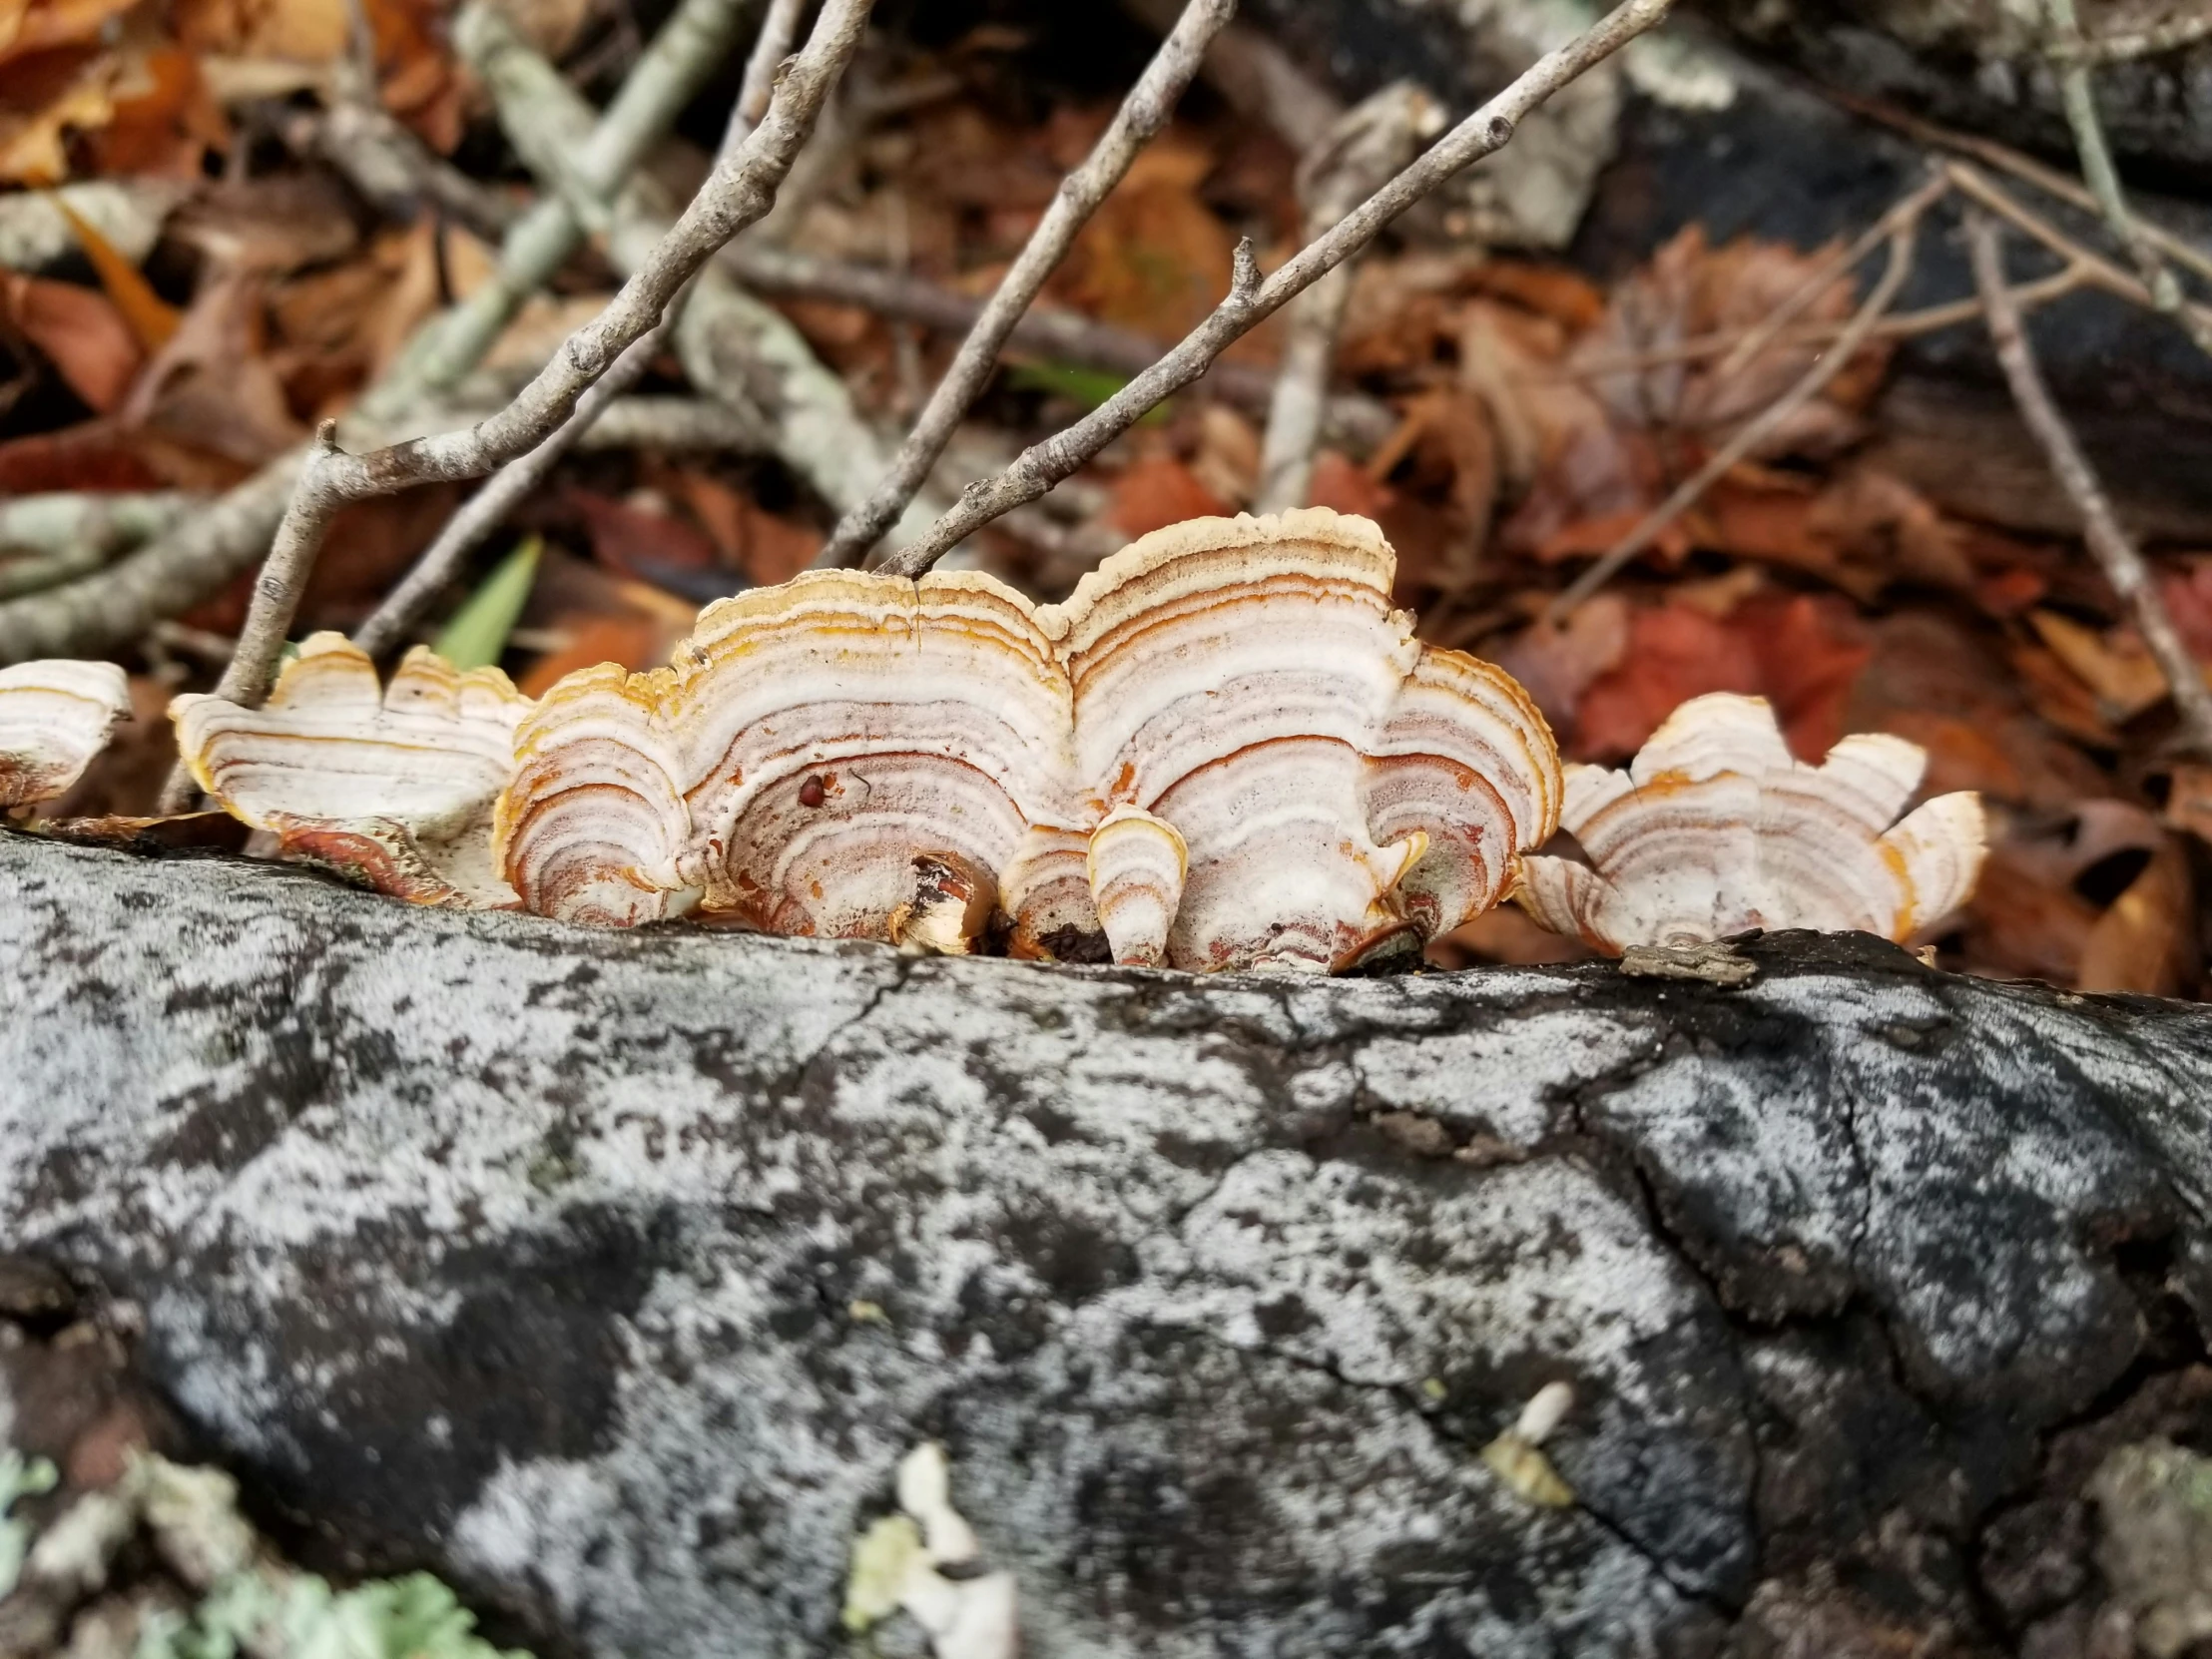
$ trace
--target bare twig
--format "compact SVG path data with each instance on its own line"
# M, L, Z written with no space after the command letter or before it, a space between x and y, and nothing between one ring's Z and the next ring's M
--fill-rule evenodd
M681 293L653 329L627 347L604 377L585 391L566 420L540 444L506 464L452 516L410 572L356 630L353 642L374 658L384 654L401 639L419 615L460 570L471 553L514 508L539 488L564 456L577 446L609 409L640 380L669 339L685 301ZM733 159L768 111L779 67L788 56L805 0L773 0L749 58L718 157Z
M386 414L417 390L445 391L479 359L525 301L542 287L581 245L588 231L603 225L614 198L725 54L747 0L684 0L645 50L582 146L534 153L526 135L508 134L536 174L561 180L562 189L546 191L506 237L494 275L414 343L402 359L398 386L363 400L364 413ZM471 35L499 21L488 6L465 6L456 23L456 39L467 53Z
M1991 338L2019 412L2046 453L2055 476L2082 518L2086 543L2118 597L2131 611L2140 634L2169 685L2189 748L2200 757L2212 758L2212 689L2175 629L2143 559L2120 523L2094 470L2049 393L2006 285L2000 230L1992 219L1972 213L1966 228L1975 277L1987 313Z
M1086 462L1167 396L1193 381L1220 352L1348 258L1364 249L1389 222L1454 174L1509 142L1519 122L1560 88L1666 18L1674 0L1629 0L1578 38L1546 56L1351 214L1263 281L1249 241L1239 248L1231 291L1221 304L1173 349L1079 423L1028 449L998 479L975 482L925 536L884 560L879 568L908 577L920 574L973 532L1012 508L1035 499Z
M410 220L420 205L426 203L482 239L501 240L518 217L516 206L495 189L470 178L434 154L420 139L380 107L341 100L323 113L299 112L280 123L279 134L295 151L312 154L336 169L364 198L391 219Z
M2051 56L2061 63L2107 64L2131 61L2187 49L2212 38L2212 12L2177 18L2159 24L2100 36L2060 42L2053 50Z
M865 497L887 463L887 448L856 410L847 384L817 358L803 336L776 308L743 291L717 265L699 274L675 333L674 346L694 389L747 415L767 437L774 452L837 512ZM465 35L469 61L492 91L504 127L534 154L574 146L593 120L590 106L494 12ZM668 228L667 197L655 180L640 177L620 196L606 242L607 257L617 269L632 275L650 263ZM908 537L921 533L940 506L917 503L902 522ZM819 134L801 154L812 156L820 145Z
M1327 131L1344 115L1345 107L1330 89L1311 78L1279 43L1257 26L1232 22L1208 47L1201 72L1209 84L1241 118L1267 126L1295 152L1303 152L1318 135ZM1165 35L1181 15L1181 0L1123 0L1123 9L1157 33Z
M807 48L788 68L764 121L732 157L723 160L649 260L595 320L576 331L507 409L467 430L420 438L360 457L338 448L332 423L317 434L258 582L237 655L218 685L217 696L253 707L265 697L302 586L330 519L342 505L425 482L477 477L536 446L569 416L580 396L634 343L658 324L671 300L725 241L765 214L829 91L859 42L871 0L829 0Z
M1991 169L2021 180L2046 195L2091 215L2099 212L2097 201L2079 179L2057 171L1989 138L1955 132L1878 101L1859 98L1833 90L1829 95L1845 108L1891 127L1922 144L1973 158ZM2138 232L2150 240L2167 260L2212 281L2212 255L2150 220L2136 217Z
M1888 267L1844 333L1792 388L1748 424L1562 593L1547 610L1549 621L1560 622L1642 552L1716 483L1819 395L1854 358L1911 274L1918 240L1916 221L1892 228Z
M1287 310L1287 336L1264 436L1254 511L1275 512L1307 504L1326 390L1358 263L1355 255L1313 284ZM1407 81L1387 86L1356 107L1310 146L1300 166L1299 189L1309 240L1320 235L1410 162L1420 144L1442 128L1443 112L1425 92Z
M124 549L169 529L200 504L201 498L184 492L102 493L69 492L23 497L0 504L0 600L40 592L98 571Z
M2176 318L2202 350L2212 355L2212 322L2199 317L2186 301L2178 280L2169 269L2156 243L2147 236L2131 211L2098 113L2090 63L2078 56L2059 63L2058 72L2063 101L2085 181L2114 238L2128 252L2156 309ZM2043 0L2056 47L2079 49L2083 41L2074 0Z
M906 273L822 258L742 239L724 250L717 263L758 292L847 304L947 333L967 333L982 313L984 302ZM1162 355L1170 342L1054 306L1034 305L1016 323L1006 344L1058 361L1130 375L1143 372ZM1325 430L1359 449L1373 448L1394 429L1398 417L1381 400L1359 394L1335 394L1325 405ZM1226 401L1257 415L1267 413L1276 376L1261 366L1216 359L1203 376L1205 384Z
M675 321L674 309L649 333L631 344L599 381L584 392L566 421L534 448L508 462L452 515L412 568L356 630L352 641L372 657L381 657L402 639L413 622L458 573L471 553L516 507L537 489L612 403L637 383L661 349Z
M0 663L107 650L143 637L154 623L201 602L266 554L308 451L304 445L276 458L207 508L94 577L0 604ZM365 391L339 430L347 443L386 443L394 431L424 431L417 421L429 383L455 384L493 342L508 313L476 311L465 304L422 325L387 375ZM718 32L735 25L735 0L684 0L663 30L671 45L640 60L655 73L644 94L615 98L587 139L566 146L572 156L635 157L665 130L681 107L688 73L670 60L690 54L719 52ZM533 269L550 275L581 240L581 230L548 244L545 217L533 214L513 227L501 249L501 271L517 283Z
M856 564L881 538L922 485L956 427L993 372L1002 345L1094 211L1125 175L1138 153L1163 127L1196 73L1206 46L1230 20L1237 0L1191 0L1082 164L1069 173L913 424L888 473L866 500L844 513L815 563L822 566Z
M739 91L718 152L718 161L732 156L751 134L767 112L774 90L776 77L784 61L790 56L800 20L809 0L772 0L746 64Z

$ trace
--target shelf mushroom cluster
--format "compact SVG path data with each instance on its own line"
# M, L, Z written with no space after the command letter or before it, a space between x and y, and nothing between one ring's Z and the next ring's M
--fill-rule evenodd
M494 669L460 673L419 647L381 687L371 661L336 634L309 638L259 710L200 695L173 703L181 750L203 790L281 847L413 902L530 912L620 928L691 913L774 932L885 940L909 949L1186 968L1339 971L1418 948L1513 893L1538 921L1605 951L1775 927L1867 928L1903 940L1965 900L1982 856L1978 800L1945 796L1895 822L1920 783L1926 757L1900 739L1849 738L1818 769L1794 762L1761 701L1713 696L1684 705L1624 773L1560 765L1548 728L1523 689L1494 666L1419 642L1389 599L1395 555L1370 522L1315 510L1192 521L1146 536L1104 562L1063 605L1037 606L987 575L815 572L709 606L669 667L637 675L608 664L567 676L533 704ZM43 663L0 673L0 807L52 797L81 771L127 704L123 676L105 664ZM1580 855L1542 851L1564 819Z
M994 935L1012 955L1188 967L1340 969L1453 927L1501 897L1522 848L1541 844L1556 823L1560 785L1550 733L1518 685L1487 664L1421 646L1387 598L1395 558L1372 524L1313 509L1271 518L1197 520L1141 539L1087 577L1066 605L1038 607L978 573L931 574L916 582L855 572L817 572L711 606L670 668L641 676L596 669L555 686L518 729L516 774L497 805L492 853L525 905L567 919L627 924L697 908L776 932L871 937L945 951L976 948Z

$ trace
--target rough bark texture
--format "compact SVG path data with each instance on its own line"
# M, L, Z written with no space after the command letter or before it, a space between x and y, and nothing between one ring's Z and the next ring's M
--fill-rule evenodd
M1625 978L1609 966L1317 983L903 958L879 948L670 931L602 935L526 918L413 910L295 872L219 858L157 862L0 835L0 1237L142 1305L145 1366L209 1447L374 1564L431 1563L512 1615L546 1649L704 1659L845 1652L836 1621L851 1536L888 1506L892 1463L919 1438L942 1437L989 1562L1017 1573L1029 1652L1062 1656L1894 1653L1945 1625L1955 1652L2009 1651L2086 1595L2086 1543L2060 1535L2108 1424L2209 1431L2199 1319L2212 1284L2212 1016L2197 1008L1947 978L1877 942L1788 936L1751 946L1764 971L1745 991ZM1579 1504L1528 1508L1474 1454L1538 1386L1569 1379L1578 1403L1550 1447Z

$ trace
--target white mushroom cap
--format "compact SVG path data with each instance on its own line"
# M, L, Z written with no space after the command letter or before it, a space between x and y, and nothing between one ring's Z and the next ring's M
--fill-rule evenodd
M1539 922L1615 955L1628 946L1717 939L1756 928L1872 931L1903 942L1943 919L1969 898L1984 852L1985 826L1978 796L1957 793L1933 800L1897 822L1925 775L1926 753L1904 740L1878 734L1846 737L1817 768L1794 760L1764 699L1717 693L1686 702L1660 727L1626 771L1570 766L1562 821L1589 859L1586 865L1553 855L1524 857L1517 898Z
M496 668L459 672L423 647L413 648L381 690L371 659L337 633L311 635L282 670L266 706L251 710L213 696L181 695L170 705L182 754L199 785L236 818L277 835L286 853L331 864L381 890L419 902L479 907L513 904L516 896L492 869L489 840L492 806L511 773L515 727L532 706Z
M130 711L128 680L122 668L110 663L58 659L33 661L0 669L0 811L57 798L72 787L108 742L113 729Z

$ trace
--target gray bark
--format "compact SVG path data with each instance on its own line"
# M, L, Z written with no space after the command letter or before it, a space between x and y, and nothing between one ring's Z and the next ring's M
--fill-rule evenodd
M2146 1407L2200 1361L2212 1245L2212 1018L2199 1008L1950 978L1873 940L1785 936L1749 946L1763 973L1744 991L1627 978L1608 965L1316 983L901 957L881 948L666 930L607 935L522 917L413 910L294 871L223 858L147 859L0 834L0 1241L140 1305L150 1380L263 1499L340 1537L356 1564L431 1564L514 1618L545 1650L724 1659L847 1652L836 1622L852 1536L889 1506L893 1462L923 1437L947 1442L956 1502L1018 1582L1028 1653L1053 1656L1752 1654L1826 1631L1809 1653L1901 1652L1945 1625L1957 1652L2012 1651L2069 1593L2007 1563L2043 1547L2039 1504L2078 1500L2054 1446ZM1577 1505L1526 1507L1474 1454L1541 1384L1564 1378L1578 1401L1550 1448Z

